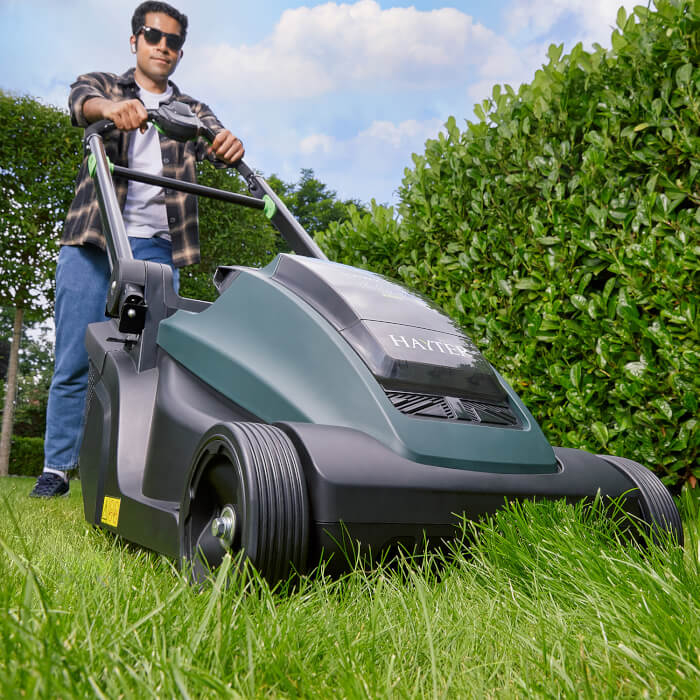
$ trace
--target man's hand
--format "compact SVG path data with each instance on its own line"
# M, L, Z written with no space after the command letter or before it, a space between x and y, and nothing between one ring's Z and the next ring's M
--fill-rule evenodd
M137 99L132 99L121 101L113 101L101 98L91 98L84 103L83 114L90 123L102 119L109 119L113 121L117 129L124 131L129 131L140 128L143 133L147 127L148 115L146 109L141 101Z
M245 152L242 142L228 130L224 130L217 133L211 145L208 149L208 153L213 154L219 159L229 164L233 164L242 158Z

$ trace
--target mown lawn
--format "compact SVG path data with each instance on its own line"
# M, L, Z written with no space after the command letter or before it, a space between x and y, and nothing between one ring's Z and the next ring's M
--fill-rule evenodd
M616 540L614 527L596 513L553 503L512 508L477 529L472 546L458 546L444 559L354 572L337 581L317 576L302 579L296 586L273 592L250 571L227 562L218 580L202 588L192 588L169 560L127 545L83 523L79 482L73 482L69 498L40 503L26 497L33 481L21 478L0 478L0 696L61 698L338 697L622 697L700 697L700 532L697 503L687 496L681 507L686 530L686 551L651 549L646 553Z

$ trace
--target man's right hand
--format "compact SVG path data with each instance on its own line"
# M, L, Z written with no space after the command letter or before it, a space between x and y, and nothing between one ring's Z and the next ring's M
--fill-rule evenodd
M92 98L84 102L83 113L88 122L92 122L102 119L110 119L120 131L129 131L139 128L144 132L147 127L148 114L142 102L136 98L122 101L113 101L101 98Z

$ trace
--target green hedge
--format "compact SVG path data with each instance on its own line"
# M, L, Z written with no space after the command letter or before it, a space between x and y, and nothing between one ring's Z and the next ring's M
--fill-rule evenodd
M474 108L481 120L460 131L453 117L404 175L398 214L374 204L369 215L356 214L347 224L334 225L317 238L332 259L383 272L436 299L465 329L521 395L553 443L631 457L654 469L669 484L698 476L698 403L700 348L698 311L700 203L700 0L692 2L658 2L654 11L638 6L629 18L621 8L610 52L598 47L589 53L579 45L563 57L561 47L550 46L548 63L517 93L509 87L494 86L492 97Z
M9 466L9 474L28 476L37 476L43 471L44 457L44 442L43 438L35 437L15 437L12 438L10 459Z

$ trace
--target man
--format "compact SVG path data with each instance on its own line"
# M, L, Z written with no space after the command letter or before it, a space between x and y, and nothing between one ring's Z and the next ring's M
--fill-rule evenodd
M132 16L131 52L136 55L136 66L120 76L108 73L92 73L80 76L72 86L69 101L72 123L82 127L101 119L111 119L119 130L104 142L108 157L117 164L190 181L195 180L195 161L207 158L232 164L245 154L240 140L223 127L208 107L181 93L169 79L183 56L182 46L186 36L188 18L164 2L142 2ZM49 394L45 443L45 466L30 495L45 498L68 494L68 472L78 464L89 362L83 343L87 324L103 320L110 271L94 188L85 160L80 169L75 196L66 219L57 266L55 316L56 329L55 368ZM179 267L199 261L199 245L196 196L119 179L114 183L135 258L170 264L177 290ZM216 135L213 143L177 143L158 133L147 121L147 109L174 99L185 102Z

